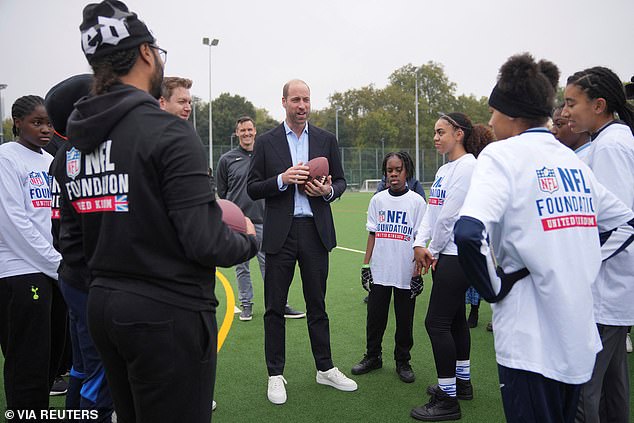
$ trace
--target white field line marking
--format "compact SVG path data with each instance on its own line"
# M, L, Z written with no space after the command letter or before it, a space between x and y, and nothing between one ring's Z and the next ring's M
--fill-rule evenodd
M337 247L334 248L340 249L346 251L358 253L363 254L365 254L365 251L358 250L354 249L337 246Z

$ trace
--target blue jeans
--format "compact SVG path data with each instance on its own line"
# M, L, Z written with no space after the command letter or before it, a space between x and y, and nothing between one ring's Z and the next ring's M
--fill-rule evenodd
M73 367L70 377L83 378L80 400L80 409L93 410L99 410L99 417L105 419L111 415L113 410L112 400L105 376L103 365L88 329L87 314L87 308L88 292L77 289L60 279L59 286L68 308L71 338L73 349Z

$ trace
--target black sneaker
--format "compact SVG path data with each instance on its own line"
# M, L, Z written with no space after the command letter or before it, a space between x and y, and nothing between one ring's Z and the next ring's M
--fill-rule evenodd
M57 377L54 381L49 394L51 396L57 396L64 395L67 393L68 387L68 383L61 377Z
M364 374L377 369L382 368L382 360L381 356L375 357L369 357L366 355L364 355L363 359L356 365L351 369L351 374L357 375Z
M473 400L473 387L470 380L463 380L456 378L456 394L457 399L462 400ZM426 392L430 395L432 395L438 387L438 385L429 385Z
M238 318L242 321L248 321L252 320L253 315L252 310L252 305L250 304L245 304L242 306L242 310Z
M285 307L284 316L285 318L290 319L300 319L305 317L307 313L293 309L288 303Z
M461 417L461 410L457 398L451 397L439 388L435 387L428 403L412 409L410 415L415 419L423 421L438 421L459 420Z
M413 383L415 380L415 374L409 362L402 363L397 363L396 368L396 372L401 380L406 383Z

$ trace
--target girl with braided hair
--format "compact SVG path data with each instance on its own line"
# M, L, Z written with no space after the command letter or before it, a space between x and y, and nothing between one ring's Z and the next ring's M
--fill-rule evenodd
M42 148L51 141L53 130L41 97L30 95L18 98L12 106L13 132L18 141L0 144L0 342L5 359L4 366L4 384L7 408L39 410L48 408L49 391L57 371L64 342L54 335L64 331L65 320L55 318L60 307L65 307L56 283L60 254L53 248L51 228L51 194L48 170L53 157Z
M587 162L599 181L629 207L634 209L634 108L627 102L624 88L618 76L606 67L593 67L576 73L568 78L564 94L565 104L561 115L568 119L570 129L576 133L587 131L591 134L592 144L587 157ZM595 320L602 340L603 348L598 354L591 380L583 386L580 397L577 421L586 422L612 421L626 423L629 419L629 389L626 350L625 346L628 327L634 324L634 290L631 285L634 272L634 252L627 250L607 261L603 262L597 279L592 287ZM600 417L599 409L605 409L607 415ZM606 407L599 407L603 396Z
M429 402L410 411L413 418L425 421L446 420L456 420L462 417L458 399L469 400L473 399L473 390L470 379L470 336L465 314L465 293L471 284L458 261L457 248L453 240L453 229L470 183L477 156L487 144L494 140L492 132L482 125L474 125L464 113L455 112L440 116L435 125L434 143L439 153L447 155L449 162L439 168L429 194L428 208L414 242L414 253L417 269L426 273L431 266L433 283L425 324L432 346L439 384L428 386L427 391L431 398Z
M355 375L363 374L382 367L382 340L387 324L391 298L393 294L396 323L394 357L397 375L404 383L413 383L416 377L410 365L411 356L410 352L413 345L413 322L415 306L415 298L422 290L422 280L419 272L413 277L415 270L413 262L412 242L426 209L425 200L407 186L407 177L412 174L412 162L407 153L401 152L390 152L383 159L382 169L388 189L373 195L368 208L366 228L369 231L365 255L361 272L363 286L369 293L368 298L366 336L366 352L361 361L352 368L351 372Z

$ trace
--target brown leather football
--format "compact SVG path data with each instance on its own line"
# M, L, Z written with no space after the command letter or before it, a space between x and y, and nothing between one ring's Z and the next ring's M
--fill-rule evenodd
M222 211L222 219L225 224L230 228L235 231L246 234L247 232L247 228L245 218L245 216L240 208L234 203L228 200L224 199L218 199L216 200Z
M306 184L314 179L319 179L323 183L326 179L329 174L329 165L327 157L317 157L308 161L305 165L309 167L309 175ZM305 184L302 184L297 187L303 191L305 187Z

